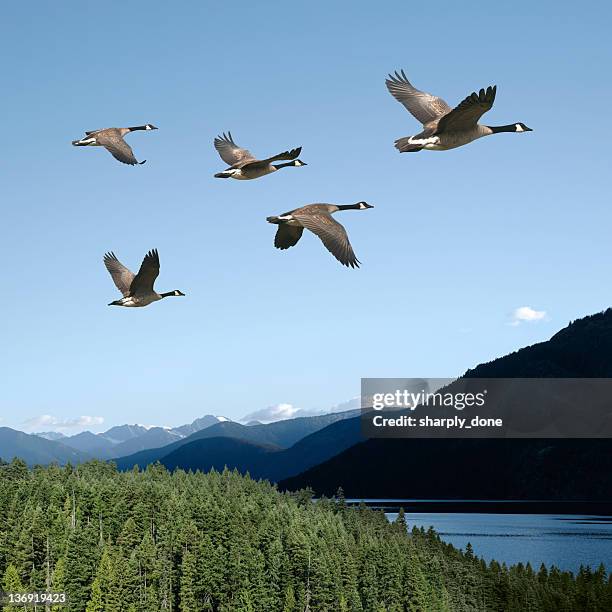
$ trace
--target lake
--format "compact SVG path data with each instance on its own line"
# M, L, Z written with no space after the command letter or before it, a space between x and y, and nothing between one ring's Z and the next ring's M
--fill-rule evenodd
M432 526L443 540L464 550L468 542L472 545L475 554L487 561L494 559L508 565L529 561L536 572L542 563L548 566L556 565L560 569L576 572L582 563L596 569L601 562L608 570L612 570L612 517L606 516L571 514L442 513L436 512L413 513L405 512L406 519L410 529L414 526L428 528ZM390 521L396 519L397 513L386 512Z

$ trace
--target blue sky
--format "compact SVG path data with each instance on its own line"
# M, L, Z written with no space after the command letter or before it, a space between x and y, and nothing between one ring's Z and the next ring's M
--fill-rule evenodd
M479 363L548 337L571 320L610 306L610 229L612 217L608 194L610 122L605 118L612 87L602 67L610 66L609 5L595 2L585 11L568 2L515 2L504 7L479 3L337 2L282 3L154 2L66 2L58 3L11 3L4 6L0 42L3 61L2 234L2 425L27 429L26 421L50 414L55 424L85 416L103 417L96 431L124 421L178 426L208 412L235 418L282 403L307 411L326 410L359 394L360 377L451 377ZM392 141L420 130L416 121L385 91L385 74L402 67L417 86L456 104L474 89L497 83L497 99L485 122L494 125L523 121L535 130L525 135L502 134L447 153L397 154ZM283 253L273 248L274 229L264 218L312 202L351 203L368 200L376 208L338 214L363 265L358 271L341 267L308 232L297 247ZM135 310L106 307L118 295L101 261L105 251L112 250L132 269L153 246L159 249L162 265L157 290L181 289L188 295ZM247 182L215 180L211 175L225 167L211 144L215 134L231 129L236 141L263 157L301 144L306 167ZM148 123L161 129L127 136L143 166L122 166L103 150L69 146L84 130ZM526 306L545 314L538 320L511 326L514 309Z

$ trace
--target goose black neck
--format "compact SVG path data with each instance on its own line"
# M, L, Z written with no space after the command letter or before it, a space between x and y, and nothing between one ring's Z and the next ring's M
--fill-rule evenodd
M175 296L176 295L175 291L172 291L168 292L162 293L159 295L163 298L171 296Z
M273 164L274 166L277 170L285 167L294 166L295 164L292 160L291 162L278 164Z
M516 130L516 124L508 124L510 125L496 126L486 126L493 131L491 132L493 133L514 132L518 131Z
M360 208L360 203L355 203L357 204L343 205L338 205L338 210L361 209Z
M129 127L128 129L131 131L146 130L147 128L147 126L146 125L143 125L139 126Z

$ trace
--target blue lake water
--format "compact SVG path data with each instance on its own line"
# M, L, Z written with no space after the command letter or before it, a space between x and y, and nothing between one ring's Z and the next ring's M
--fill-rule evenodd
M410 529L414 525L427 529L432 526L444 541L464 550L468 542L472 545L475 554L487 561L494 559L508 565L529 561L536 571L542 563L548 566L556 565L560 569L576 572L582 564L596 569L602 562L608 571L612 570L612 517L584 515L538 514L446 513L406 513L406 519ZM397 513L386 513L390 521L396 519Z

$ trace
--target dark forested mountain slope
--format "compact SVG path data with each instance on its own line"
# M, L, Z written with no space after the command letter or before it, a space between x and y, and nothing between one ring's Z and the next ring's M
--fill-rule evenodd
M310 486L319 494L331 494L341 485L348 497L365 498L465 499L583 500L612 501L612 445L609 440L477 440L372 439L359 444L297 476L282 481L279 485L282 489L294 490Z
M417 440L405 439L393 440L373 439L362 442L325 462L281 483L281 487L293 489L309 486L319 493L332 493L340 486L352 497L474 498L509 499L577 499L612 500L612 440ZM523 349L468 371L466 377L612 377L612 308L603 312L575 321L546 341Z
M583 377L604 378L612 377L612 308L605 311L579 319L571 323L553 336L550 340L526 347L508 355L480 365L466 372L465 377L498 378L510 377L515 378L523 377L528 378L544 377L551 378L579 378Z
M199 470L205 472L215 469L221 471L226 467L237 470L243 473L249 472L253 478L265 477L266 458L278 451L278 447L258 445L244 440L223 437L195 440L177 448L162 458L161 462L169 469L181 468L194 471Z
M277 481L299 473L333 456L361 440L359 419L351 418L338 421L304 438L288 449L283 449L269 445L254 444L253 442L226 437L197 439L177 447L159 459L161 463L171 469L177 468L206 471L212 468L221 469L225 467L238 470L243 473L249 472L252 477Z

